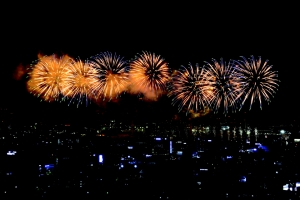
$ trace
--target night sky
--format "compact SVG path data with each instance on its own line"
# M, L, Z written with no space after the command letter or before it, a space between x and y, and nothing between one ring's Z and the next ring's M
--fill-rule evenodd
M252 117L269 121L274 120L278 121L299 119L298 115L300 108L298 101L298 83L299 77L297 52L299 48L298 14L293 11L295 6L291 5L243 5L172 5L164 6L150 2L144 5L120 5L112 2L111 4L89 5L85 4L71 5L58 4L40 5L32 9L29 5L18 5L18 8L12 6L9 16L2 16L3 24L2 44L1 79L1 105L10 107L23 113L23 117L31 114L35 111L47 115L56 111L61 118L67 118L71 116L82 116L82 112L88 115L87 110L101 110L98 106L83 107L78 109L68 108L64 105L44 103L28 94L26 90L24 77L18 78L15 71L19 65L27 66L36 59L38 53L49 55L54 53L61 54L67 54L74 58L79 57L83 60L104 51L115 52L127 59L133 58L135 54L145 50L159 54L165 58L171 68L176 69L183 65L198 63L202 65L204 61L211 61L212 58L237 59L241 56L261 56L263 60L268 59L274 70L277 70L281 81L279 89L270 105L263 104L263 110L254 110L250 112ZM145 117L165 110L164 114L177 110L167 105L169 101L165 98L161 102L148 104L151 108L147 110L145 104L138 105ZM126 112L130 112L132 103L124 102ZM122 110L122 106L116 103L114 110ZM253 106L259 108L258 103ZM129 101L136 101L134 98Z

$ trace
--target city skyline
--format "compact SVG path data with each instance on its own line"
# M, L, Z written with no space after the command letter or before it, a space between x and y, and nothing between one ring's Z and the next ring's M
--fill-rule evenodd
M0 196L33 195L44 197L63 195L70 197L74 195L105 197L117 196L121 194L132 198L143 196L153 199L176 199L178 193L189 199L220 197L230 198L255 197L276 197L299 196L299 169L297 160L299 149L299 134L294 131L290 132L288 127L276 126L265 127L252 130L243 127L221 126L208 126L196 125L191 128L190 123L147 123L133 125L111 120L107 123L92 127L61 124L50 125L45 123L35 123L23 125L10 124L11 113L2 109L0 138L1 148L0 159L4 161L0 166ZM211 189L217 184L221 185L215 193Z

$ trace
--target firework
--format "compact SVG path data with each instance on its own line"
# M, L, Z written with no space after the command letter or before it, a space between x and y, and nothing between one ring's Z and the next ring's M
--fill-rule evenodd
M250 106L249 110L251 110L253 104L257 99L260 105L260 109L262 109L262 101L264 100L270 103L271 99L277 90L279 85L278 75L276 71L272 71L272 66L267 64L268 60L263 63L260 56L257 60L252 56L248 59L242 56L242 60L235 61L239 72L242 85L241 94L237 97L241 98L242 102L241 107L244 105L246 100L250 98Z
M190 63L188 67L182 66L179 71L176 72L173 76L173 83L170 90L168 96L173 97L172 104L174 105L178 103L178 108L180 112L186 106L188 113L191 109L192 111L197 112L206 107L209 103L213 96L213 92L212 88L207 80L207 76L202 67L201 69L197 63L194 67Z
M92 67L88 64L78 59L79 60L74 60L66 66L66 69L62 75L61 80L62 78L61 85L61 92L66 98L70 98L71 99L70 104L74 99L78 99L78 103L82 103L84 99L87 104L89 99L93 98L93 92L94 88L98 86L99 82L97 76L98 76L97 71L97 70Z
M239 102L237 98L241 91L239 74L237 69L235 67L233 61L230 60L228 63L224 62L222 58L218 61L212 58L212 64L207 62L205 66L205 72L207 80L212 88L214 93L213 97L211 100L211 106L214 111L217 112L221 109L223 109L223 113L226 114L228 113L228 107L232 108L232 111L236 111Z
M29 75L29 80L27 83L27 88L29 92L47 101L54 101L59 100L61 89L61 77L66 69L66 66L73 60L67 55L58 58L54 55L51 56L45 56L40 58L36 64L31 65L32 69Z
M147 98L156 99L167 90L167 84L170 79L170 71L168 65L165 61L160 55L156 55L153 53L146 52L142 52L142 54L138 54L135 59L131 62L130 67L130 72L131 88L130 88L132 92L141 93Z
M116 98L123 92L126 90L128 83L128 62L118 55L117 54L113 54L109 52L104 52L93 57L88 62L90 66L97 70L99 82L98 86L94 88L94 92L96 93L97 97L110 98L108 99Z

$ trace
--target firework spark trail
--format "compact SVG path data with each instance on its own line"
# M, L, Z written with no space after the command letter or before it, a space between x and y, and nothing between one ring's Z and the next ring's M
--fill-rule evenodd
M94 88L98 86L99 82L97 77L98 75L97 70L92 67L87 63L82 61L79 59L76 60L74 60L66 66L66 69L62 75L61 80L62 78L61 85L61 92L66 98L70 98L71 99L69 105L73 100L77 99L78 100L78 104L83 102L84 99L87 105L90 99L94 98L93 93Z
M31 66L32 70L29 74L30 79L27 83L27 88L29 92L39 97L40 97L46 101L58 101L61 94L61 77L65 70L67 65L73 60L69 56L65 55L59 58L54 55L51 56L45 56L40 58L37 63Z
M170 79L170 70L167 63L165 61L160 55L155 55L154 53L146 52L142 52L142 54L138 54L134 60L130 64L130 81L131 83L130 88L131 92L136 93L142 93L145 97L156 101L158 97L167 91L167 84Z
M256 60L253 55L248 59L242 56L242 60L235 61L237 65L240 75L242 86L242 91L238 97L242 99L241 109L244 105L246 101L250 98L250 111L256 99L258 99L260 105L260 109L262 109L262 101L264 100L269 103L276 92L278 88L279 84L278 75L276 71L272 71L272 66L267 64L269 60L266 60L262 65L261 56Z
M110 99L117 98L121 93L126 91L128 84L129 79L128 78L128 62L123 59L123 58L116 54L112 54L111 52L105 52L97 55L91 58L88 62L90 66L97 70L99 82L98 86L94 88L94 92L96 93L98 97L108 98Z
M204 68L207 79L210 83L211 87L213 88L214 94L211 103L212 109L216 112L223 108L223 113L226 114L228 113L228 108L231 107L233 112L236 111L239 104L239 100L237 98L241 92L240 85L241 85L239 77L239 73L235 67L234 63L231 60L227 63L221 58L219 62L212 58L212 64L208 62L205 62L205 66Z
M203 69L197 64L193 67L190 63L188 67L182 66L180 70L173 76L173 83L170 90L168 96L173 97L172 102L173 106L178 103L178 110L181 111L185 106L187 109L187 113L190 109L196 112L210 104L210 102L213 97L213 91L209 83L209 78Z

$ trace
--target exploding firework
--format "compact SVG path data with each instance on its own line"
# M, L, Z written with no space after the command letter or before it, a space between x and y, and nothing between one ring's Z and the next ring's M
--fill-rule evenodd
M71 98L70 103L75 101L72 100L76 99L78 100L78 104L83 102L84 99L87 104L89 99L93 98L93 92L94 88L98 86L99 82L97 77L98 75L97 70L92 67L88 64L78 59L79 60L74 60L66 66L66 69L62 75L61 80L62 78L61 85L61 93L67 98Z
M236 111L239 104L237 103L239 102L237 98L241 92L240 85L240 81L239 74L234 64L231 60L227 63L221 58L219 62L212 58L212 64L207 62L205 66L205 73L208 81L209 81L214 93L213 97L211 100L211 106L214 111L217 112L222 109L224 114L228 114L228 108L232 108L232 111Z
M46 101L55 101L59 99L61 92L61 79L62 75L66 69L66 66L73 60L67 55L58 58L54 55L50 56L45 56L39 59L36 64L31 65L32 69L29 75L29 80L27 83L27 88L29 92L39 97L40 97Z
M152 99L156 99L165 92L167 88L167 84L170 79L170 71L168 65L165 61L160 55L156 55L153 53L146 52L142 52L142 54L138 54L135 59L131 62L130 67L130 77L131 83L130 88L131 92L137 93L141 93L147 98Z
M126 91L128 84L128 62L118 55L117 54L113 54L109 52L104 52L93 57L88 62L90 66L97 70L99 82L98 86L94 88L94 93L98 96L96 97L101 97L110 99L117 98L121 93Z
M179 71L176 72L173 76L173 83L170 90L168 96L173 97L172 104L174 105L178 103L178 108L180 112L186 106L188 113L191 109L192 111L197 112L206 107L209 103L213 96L213 90L210 85L204 70L197 64L193 67L190 63L188 67L182 66Z
M241 107L244 105L246 100L250 98L250 106L249 110L251 110L254 102L258 99L260 105L260 109L262 109L262 101L264 100L270 103L271 99L277 90L279 85L278 75L276 71L272 71L272 66L267 64L268 60L263 63L260 56L257 60L252 56L248 59L241 56L242 60L235 61L237 65L238 70L240 74L240 76L242 87L240 95L237 97L241 98L242 104L241 102Z

